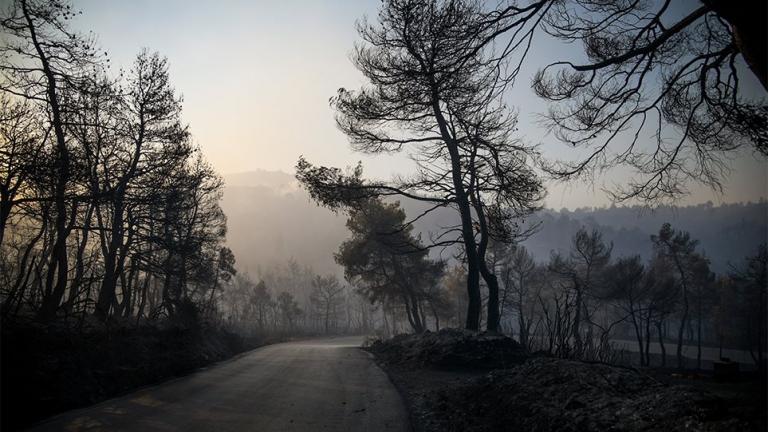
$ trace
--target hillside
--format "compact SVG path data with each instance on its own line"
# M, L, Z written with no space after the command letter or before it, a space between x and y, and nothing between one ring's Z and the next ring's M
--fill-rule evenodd
M700 249L711 259L713 270L720 272L727 271L730 263L736 263L755 251L759 243L768 238L768 202L716 205L710 203L683 207L664 207L653 210L641 207L620 207L544 210L527 220L527 224L541 223L541 230L524 243L539 261L547 260L552 250L567 250L574 233L582 226L598 228L603 232L605 240L614 242L614 256L640 254L646 259L652 252L649 236L657 231L664 222L669 222L676 228L689 231L693 237L700 240ZM318 207L298 185L292 175L278 171L256 171L225 176L227 185L222 206L228 218L229 233L226 240L238 259L238 268L252 272L285 261L292 257L322 273L341 273L331 254L347 236L343 215L337 215L324 208ZM451 209L441 209L416 222L416 229L428 240L430 233L455 223L455 216ZM402 205L412 217L420 213L422 206L412 201L403 201ZM449 259L452 253L442 250L442 258Z

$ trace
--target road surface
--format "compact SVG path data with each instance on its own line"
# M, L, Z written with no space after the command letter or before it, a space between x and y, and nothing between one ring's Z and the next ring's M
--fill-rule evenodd
M62 414L36 426L32 431L258 431L410 431L406 410L399 395L386 376L375 364L367 353L358 349L362 338L334 338L330 339L285 343L263 347L234 359L184 377L87 408Z

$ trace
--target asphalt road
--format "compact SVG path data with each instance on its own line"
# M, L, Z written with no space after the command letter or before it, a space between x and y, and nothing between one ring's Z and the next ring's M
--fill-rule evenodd
M358 349L362 338L333 338L329 339L285 343L264 347L190 375L87 408L62 414L36 426L33 431L256 431L410 431L406 410L399 395L386 376L375 364L367 353Z

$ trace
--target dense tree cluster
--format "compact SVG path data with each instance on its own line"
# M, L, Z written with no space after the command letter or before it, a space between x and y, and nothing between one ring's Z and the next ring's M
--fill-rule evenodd
M406 215L399 207L399 203L387 204L373 198L351 211L347 226L352 234L352 238L342 243L336 256L337 262L344 267L346 278L358 282L358 290L373 303L379 303L389 308L400 307L404 311L410 326L414 332L419 333L427 329L426 311L434 318L436 326L439 330L440 315L447 303L442 292L437 287L443 273L444 263L428 259L429 252L411 232L413 227L404 225Z
M3 320L24 316L49 321L61 316L132 317L138 319L163 315L193 317L202 312L212 313L217 288L234 274L234 255L222 245L226 231L226 219L219 206L223 183L193 144L187 127L181 120L182 101L171 85L166 58L144 50L138 54L131 68L114 76L109 73L108 59L91 38L69 30L68 23L75 13L68 3L59 1L18 0L3 8L0 24L4 35L0 47L0 229L0 294Z

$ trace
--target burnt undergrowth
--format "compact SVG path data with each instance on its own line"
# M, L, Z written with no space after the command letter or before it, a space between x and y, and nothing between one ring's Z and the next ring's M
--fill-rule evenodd
M406 400L416 431L594 431L704 431L765 430L765 384L756 381L725 383L698 376L695 382L681 383L680 378L665 380L665 372L527 354L512 338L449 329L417 335L403 335L369 344L368 349L387 372Z

